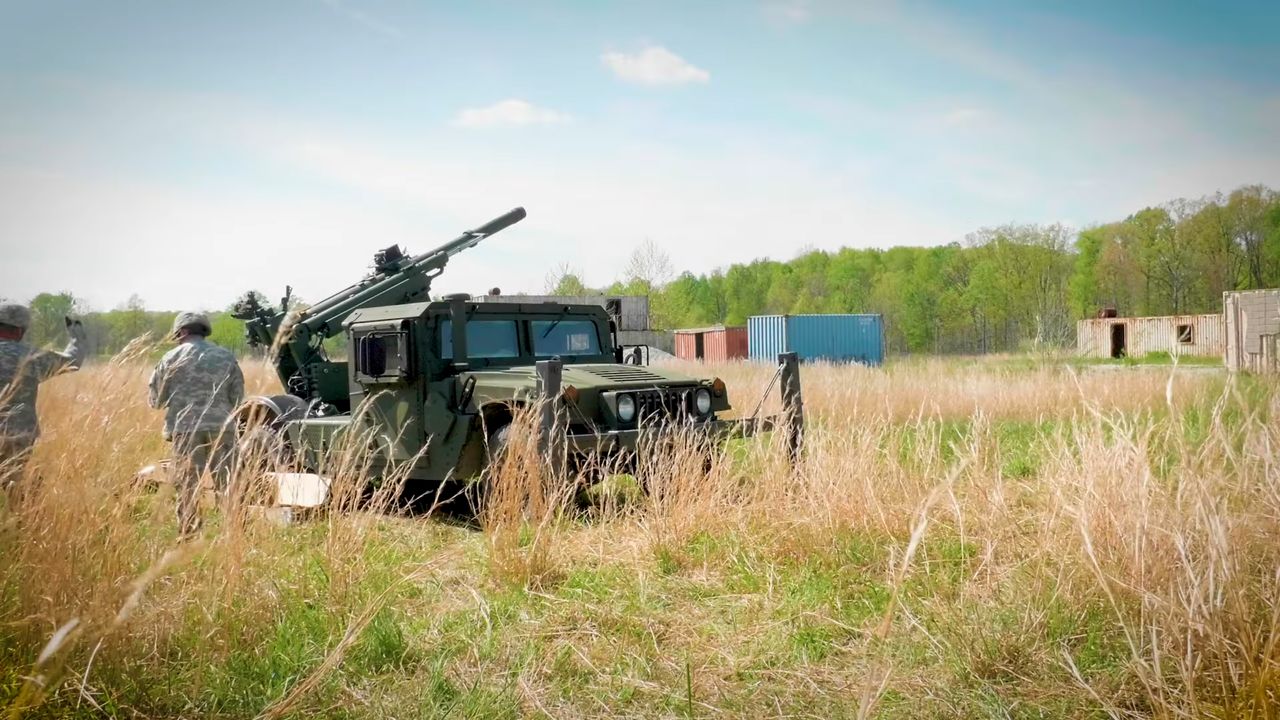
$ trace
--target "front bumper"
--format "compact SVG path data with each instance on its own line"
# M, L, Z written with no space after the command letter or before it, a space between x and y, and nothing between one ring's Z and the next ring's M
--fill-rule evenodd
M700 423L683 425L669 425L661 427L606 431L594 433L571 433L566 436L567 448L571 454L588 455L632 451L648 443L659 442L686 432L718 442L736 438L747 437L783 426L783 416L769 416L765 417L709 421Z

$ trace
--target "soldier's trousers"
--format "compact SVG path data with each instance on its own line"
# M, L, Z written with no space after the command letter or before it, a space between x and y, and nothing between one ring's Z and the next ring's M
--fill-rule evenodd
M23 438L0 438L0 488L11 502L15 499L18 487L32 452L34 441Z
M173 478L176 496L176 510L178 530L184 535L198 530L201 524L198 512L198 505L202 477L206 471L211 474L216 495L221 499L226 493L234 463L234 433L218 431L199 431L173 435Z

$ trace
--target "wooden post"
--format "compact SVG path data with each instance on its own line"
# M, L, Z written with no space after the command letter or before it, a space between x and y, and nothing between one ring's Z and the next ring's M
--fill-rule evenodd
M798 355L793 352L778 354L778 362L781 367L781 385L782 403L788 448L793 462L798 462L802 448L804 423L803 412L803 404Z
M539 449L548 464L552 477L559 479L564 476L566 457L565 443L567 428L563 420L563 405L560 398L561 391L563 363L558 357L550 360L536 362L536 370L538 398L541 403L539 426Z

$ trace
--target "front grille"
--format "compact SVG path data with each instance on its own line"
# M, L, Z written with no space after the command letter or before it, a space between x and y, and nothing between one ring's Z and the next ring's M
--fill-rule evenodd
M687 417L688 413L690 389L671 389L669 390L654 390L642 391L633 393L637 406L637 415L640 425L664 424L674 421L681 421Z

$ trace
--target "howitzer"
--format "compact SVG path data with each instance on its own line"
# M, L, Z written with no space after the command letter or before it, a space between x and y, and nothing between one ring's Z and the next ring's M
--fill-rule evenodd
M356 310L427 301L432 282L443 270L452 257L524 218L526 211L518 207L421 255L408 258L397 244L376 252L372 271L360 281L304 309L290 312L288 290L279 310L263 306L254 293L247 293L236 305L231 315L246 322L246 336L250 346L270 348L279 378L288 393L309 403L319 402L341 412L349 411L348 367L346 362L333 362L326 357L322 344L327 339L341 333L343 320Z
M691 376L669 367L627 365L612 315L600 305L552 302L478 303L459 293L432 302L426 295L450 257L525 217L520 208L423 255L407 258L397 246L378 252L368 277L307 309L289 312L288 293L277 311L249 295L236 310L254 344L269 345L288 394L248 398L236 414L239 438L292 470L278 477L326 488L332 472L353 447L368 464L370 478L401 477L410 496L438 498L441 484L459 481L480 488L505 451L523 413L537 413L540 452L553 475L572 474L585 484L617 472L634 475L645 488L649 470L641 456L691 440L710 458L722 441L768 431L783 430L792 457L799 457L804 415L797 357L781 355L774 381L781 381L782 414L766 416L732 417L728 388L719 378ZM347 363L325 358L322 340L344 332L350 356Z

